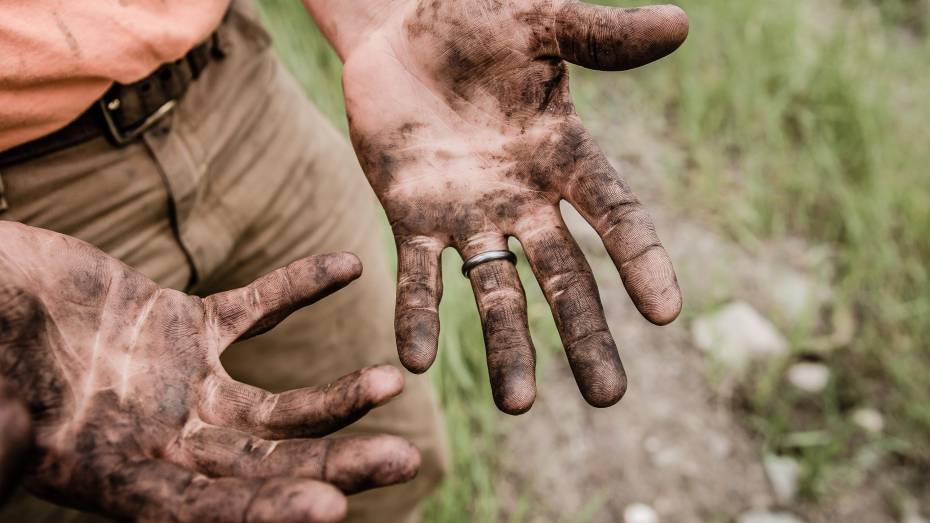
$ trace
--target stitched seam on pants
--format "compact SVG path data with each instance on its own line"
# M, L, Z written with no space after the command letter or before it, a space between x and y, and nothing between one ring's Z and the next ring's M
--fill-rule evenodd
M169 118L166 122L147 132L143 137L148 153L154 162L165 186L168 196L168 217L174 238L184 255L190 268L190 277L185 288L187 291L196 284L200 277L201 269L191 250L197 246L189 246L185 240L182 230L184 226L183 220L189 219L190 209L181 209L179 206L194 197L202 177L197 175L191 153L186 143L179 145L179 137L167 137L173 143L167 144L169 150L166 153L164 143L158 146L152 144L152 140L159 140L159 133L163 137L167 134L162 126L171 126L173 118ZM189 160L183 168L178 168L177 161L182 156ZM164 156L172 156L175 161L166 163ZM172 133L178 131L174 129L167 132ZM185 178L194 178L186 181Z

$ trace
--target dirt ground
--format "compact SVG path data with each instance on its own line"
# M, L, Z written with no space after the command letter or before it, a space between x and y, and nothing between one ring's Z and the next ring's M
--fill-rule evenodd
M761 281L774 271L803 270L820 255L801 241L763 247L751 255L700 224L688 209L676 209L663 195L664 174L676 153L660 141L645 122L634 120L593 129L601 144L627 178L656 220L659 234L675 262L685 297L685 313L674 325L661 328L650 325L636 313L595 233L569 208L565 208L566 219L587 254L600 282L603 301L630 380L627 396L617 406L602 411L588 407L581 398L564 357L553 358L541 370L538 402L527 415L505 420L504 459L501 483L514 504L523 496L534 501L526 519L535 522L571 521L587 509L593 523L624 522L624 511L635 502L652 507L662 522L729 522L749 510L786 510L809 522L846 521L874 523L894 522L878 488L868 486L821 506L779 506L762 466L763 445L749 434L725 397L709 385L707 361L691 342L690 319L698 308L724 298L744 299L765 312L771 301Z

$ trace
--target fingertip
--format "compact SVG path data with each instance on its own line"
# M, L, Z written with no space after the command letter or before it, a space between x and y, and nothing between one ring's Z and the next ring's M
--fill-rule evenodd
M314 301L339 290L361 276L362 272L362 263L355 254L348 252L334 252L305 257L290 264L284 270L285 275L299 292L301 298L312 298Z
M610 407L620 401L627 389L627 377L624 369L615 342L608 331L586 336L582 341L566 348L575 378L584 399L592 406L598 408Z
M668 258L664 256L660 263L648 264L638 270L625 271L626 278L624 282L634 303L644 318L656 325L663 326L671 323L678 317L682 309L682 295L674 271Z
M400 356L400 361L407 370L414 374L422 374L429 370L429 368L433 366L433 357L424 350L413 350L406 352Z
M352 494L376 488L407 482L414 478L418 473L422 460L419 450L408 441L400 437L386 434L365 436L357 436L338 439L334 439L327 460L325 480L337 487L347 494Z
M407 468L405 473L403 481L409 481L413 479L418 475L422 462L422 456L418 448L408 441L406 441L409 449L408 452Z
M337 523L346 519L348 507L347 498L336 487L320 482L313 482L312 486L302 493L306 504L306 520L316 523Z
M534 372L534 367L531 362L524 366L510 365L506 372L501 372L501 367L495 359L489 359L489 368L491 372L492 394L494 401L499 410L507 414L515 416L523 414L530 410L535 401L537 393Z
M360 259L353 253L347 251L343 251L331 255L338 259L339 269L343 278L347 281L352 281L360 277L363 273L363 265Z
M398 395L403 391L405 380L402 373L394 367L389 365L380 365L366 369L364 378L367 382L368 391L371 400L376 407L385 404Z
M681 292L672 262L666 251L657 243L625 262L618 264L620 275L631 299L644 318L656 325L662 326L670 323L678 317L682 308Z
M667 291L661 295L662 299L660 300L649 309L642 311L644 317L652 323L658 326L665 326L675 321L679 316L682 310L683 303L680 291L676 285L673 290Z
M422 374L430 368L436 358L438 345L439 327L436 314L430 311L414 310L399 314L395 322L396 342L400 359L405 368L415 374Z
M657 60L674 52L683 44L689 34L689 18L683 9L675 5L660 5L641 11L644 15L638 19L642 26L639 31L644 43L648 43L650 51L641 65Z
M326 493L319 495L310 501L309 510L307 515L309 521L324 523L337 523L342 521L346 518L348 508L347 498L335 488L325 484L321 486L326 488ZM322 492L323 488L318 489Z
M494 394L494 400L499 410L509 415L515 416L524 414L530 410L535 402L536 396L536 391L534 386L524 386L520 387L514 387L512 390L500 395Z
M400 437L394 436L385 436L394 440L396 466L393 474L392 483L404 483L410 481L416 477L422 463L422 458L419 449L409 441Z
M347 516L347 501L344 495L332 485L312 480L296 480L277 478L267 481L250 504L244 520L248 522L292 522L335 523L342 521Z
M625 373L605 373L602 375L594 378L592 385L582 390L582 394L587 403L592 406L598 408L607 408L612 406L619 402L625 394L627 389L627 379Z
M690 29L690 22L687 13L680 7L676 5L664 5L659 8L665 21L663 25L666 29L665 33L667 37L668 42L674 44L675 49L687 39Z

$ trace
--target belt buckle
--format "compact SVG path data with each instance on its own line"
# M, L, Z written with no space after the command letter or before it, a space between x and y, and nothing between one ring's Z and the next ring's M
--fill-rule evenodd
M118 126L109 112L119 107L119 99L117 98L107 102L103 97L98 101L111 138L119 146L124 146L135 140L173 110L177 104L177 100L170 100L161 105L158 109L145 118L142 123L127 131L125 131ZM116 107L111 106L116 102Z

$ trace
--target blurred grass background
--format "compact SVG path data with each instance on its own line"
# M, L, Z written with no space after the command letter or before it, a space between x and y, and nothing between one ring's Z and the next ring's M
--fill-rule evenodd
M847 475L849 466L863 451L887 455L918 471L930 470L930 185L930 105L925 101L930 85L930 41L927 37L930 3L924 0L773 1L687 0L680 2L691 18L692 38L667 66L649 68L617 79L617 90L667 119L669 138L684 147L688 165L673 174L674 202L706 213L718 227L749 247L768 237L796 235L830 247L836 257L835 306L851 308L857 327L852 342L824 356L835 376L827 393L813 405L792 397L771 378L782 369L772 369L745 393L751 423L770 449L799 455L805 466L804 494L814 500ZM870 406L885 414L888 430L882 440L865 443L849 425L847 413L855 406ZM803 338L794 349L805 350Z
M691 36L684 47L660 66L594 80L596 74L575 70L574 84L609 81L609 92L662 121L670 144L684 151L687 162L670 174L669 199L701 214L736 241L750 247L771 238L799 236L834 250L836 306L850 309L857 323L853 341L825 356L835 375L828 392L813 405L784 394L777 384L778 367L758 377L744 394L748 423L768 448L798 456L805 465L804 494L816 502L862 452L877 453L912 471L930 470L930 130L930 37L930 0L679 0L691 18ZM453 453L454 471L428 507L426 522L499 521L500 506L493 487L498 414L491 400L477 314L465 279L455 277L461 260L447 252L440 358L430 373L444 405ZM261 10L276 37L276 48L319 107L344 129L339 63L296 0L259 0ZM531 321L543 360L558 345L547 310L532 277L523 279L530 294ZM854 406L871 406L886 414L887 431L881 439L865 441L850 426L846 412ZM581 96L578 112L593 115L597 104L610 103L610 96ZM521 519L518 506L511 521Z

